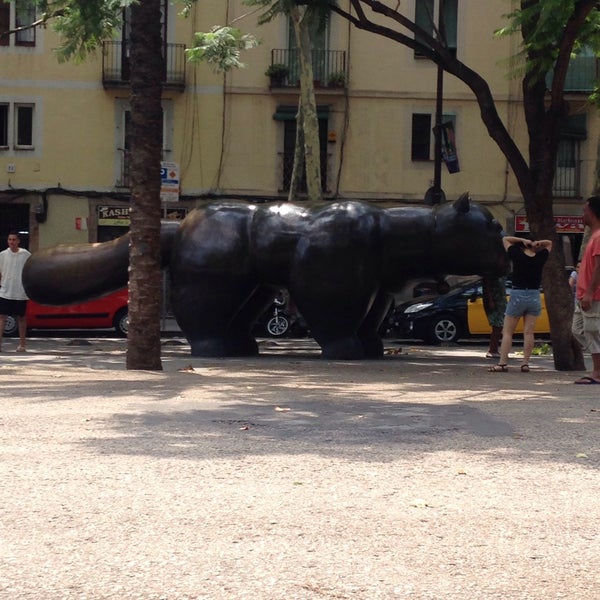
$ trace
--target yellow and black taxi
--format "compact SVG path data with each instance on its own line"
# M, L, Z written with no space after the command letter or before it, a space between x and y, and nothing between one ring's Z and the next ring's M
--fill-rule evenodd
M460 339L480 335L488 335L492 332L483 306L482 281L478 279L461 285L442 295L434 296L422 296L397 306L392 310L388 323L388 333L401 337L419 339L432 344L455 342ZM542 292L542 313L536 322L535 333L542 335L549 334L549 325L544 296ZM517 327L516 333L522 333L522 320ZM511 284L507 281L507 293Z

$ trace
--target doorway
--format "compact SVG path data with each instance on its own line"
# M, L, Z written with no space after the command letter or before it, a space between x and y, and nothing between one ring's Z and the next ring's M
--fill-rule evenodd
M294 161L297 125L295 119L284 120L284 141L283 164L283 191L289 191L290 187ZM328 119L320 117L318 118L319 129L320 161L321 171L321 184L323 192L327 193L327 153L328 149L327 144ZM299 188L300 193L307 193L306 173L303 169L302 176Z
M20 236L20 248L29 249L30 234L29 227L30 206L28 203L24 204L20 203L0 203L0 251L7 249L7 238L10 231L17 231Z

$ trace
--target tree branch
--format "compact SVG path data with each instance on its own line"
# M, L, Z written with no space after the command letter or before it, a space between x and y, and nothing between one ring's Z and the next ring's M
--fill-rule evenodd
M520 150L508 132L499 115L489 86L483 77L451 55L447 47L434 38L397 10L383 4L377 0L349 0L356 13L356 17L340 8L333 6L332 10L359 28L385 37L419 52L465 83L473 92L478 102L482 120L490 136L496 143L509 162L524 193L532 188L533 183L528 165ZM370 20L363 9L364 4L374 12L390 18L419 38L426 42L422 43L416 39Z
M41 17L37 20L29 24L4 31L0 31L0 39L7 37L13 34L28 30L33 29L40 27L45 26L50 19L64 15L64 10L60 9L56 11L51 13L43 13Z
M551 90L551 105L556 108L562 101L563 91L572 51L577 35L588 16L599 4L597 0L578 0L575 5L572 17L567 23L564 29L563 35L558 44L558 55L555 66L553 70L553 80Z

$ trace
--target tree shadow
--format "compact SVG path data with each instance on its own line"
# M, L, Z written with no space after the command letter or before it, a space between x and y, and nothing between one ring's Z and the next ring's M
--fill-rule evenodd
M488 363L478 350L457 348L407 347L400 353L386 355L382 360L347 362L322 360L309 342L302 342L303 352L281 343L263 347L263 356L246 359L201 359L191 357L185 345L165 348L162 372L125 371L123 349L103 353L90 348L68 354L15 357L0 369L3 394L17 397L25 393L28 402L58 406L62 403L85 403L96 434L77 442L100 454L143 455L197 461L282 454L334 456L359 461L385 462L410 455L417 459L429 453L451 451L484 454L491 460L577 462L576 455L587 451L591 458L580 464L595 468L598 464L591 449L596 448L595 435L597 428L596 393L572 385L572 374L558 373L552 369L551 358L536 358L530 374L521 374L516 367L507 374L488 374ZM27 365L27 383L20 376Z

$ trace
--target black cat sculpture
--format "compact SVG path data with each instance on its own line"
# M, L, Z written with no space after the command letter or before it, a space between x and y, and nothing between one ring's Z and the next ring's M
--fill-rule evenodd
M333 203L314 208L288 203L256 205L239 202L219 202L191 212L181 224L164 223L162 233L162 260L170 272L173 313L195 356L214 357L258 355L258 346L251 333L252 325L270 304L279 288L287 288L322 351L322 356L329 359L363 359L383 356L383 346L378 330L391 304L393 295L409 278L447 275L504 275L508 266L501 239L501 227L488 210L471 202L467 192L455 202L428 207L380 208L373 204L350 201ZM97 296L127 285L128 235L112 242L51 248L32 255L24 270L23 281L28 295L36 301L51 304L73 303Z

